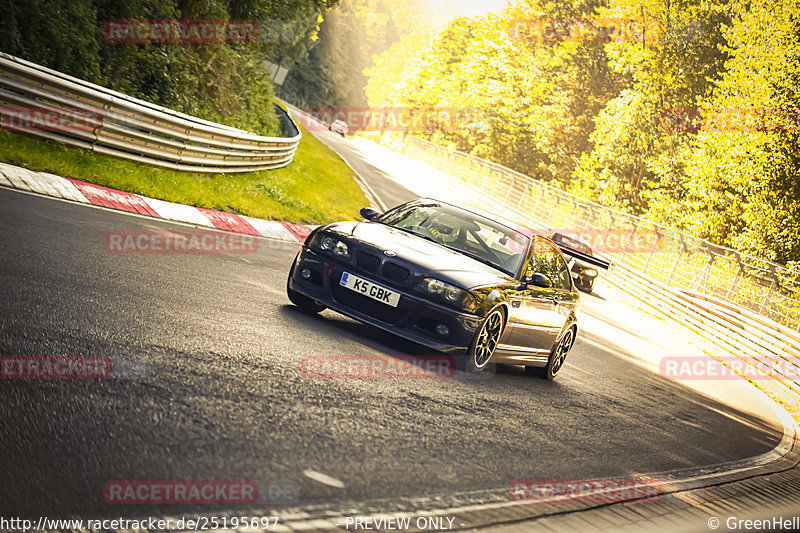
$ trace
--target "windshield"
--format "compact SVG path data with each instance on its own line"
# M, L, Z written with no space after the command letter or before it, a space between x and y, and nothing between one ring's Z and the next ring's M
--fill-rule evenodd
M434 203L413 203L400 206L382 216L379 221L383 223L415 234L490 265L512 276L517 276L529 246L530 238L518 231L476 214L444 204Z

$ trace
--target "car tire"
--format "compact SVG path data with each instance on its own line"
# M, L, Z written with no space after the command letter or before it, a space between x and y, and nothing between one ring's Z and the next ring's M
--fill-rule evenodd
M552 381L563 367L567 356L575 341L576 330L574 327L570 327L553 347L549 356L547 365L544 367L538 367L526 366L525 369L526 374L542 378L548 381Z
M475 374L482 372L488 365L491 358L496 348L503 331L505 324L505 317L503 313L499 308L495 308L487 316L470 344L465 355L465 370L470 373Z
M290 288L290 283L294 270L295 264L293 264L288 277L286 289L288 298L292 303L303 311L310 314L316 314L326 309L326 306Z

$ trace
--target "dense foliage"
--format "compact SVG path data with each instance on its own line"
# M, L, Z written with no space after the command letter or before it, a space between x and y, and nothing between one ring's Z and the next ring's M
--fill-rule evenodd
M274 90L265 60L290 69L280 94L301 107L411 106L445 108L460 113L461 120L442 128L418 133L440 143L498 162L598 202L696 233L713 241L783 262L800 261L800 0L517 0L502 12L473 19L459 18L443 27L443 17L422 0L16 0L9 3L0 21L0 50L168 107L262 133L276 133L279 126L270 108ZM259 25L258 41L249 43L114 43L104 37L103 24L116 19L254 19Z
M716 242L782 262L800 261L800 7L799 0L520 0L499 14L454 21L433 39L421 36L376 58L366 92L372 105L413 105L471 109L470 120L425 135L431 140L490 159L601 203L691 231ZM638 21L637 31L620 33L624 21ZM542 20L556 22L555 31L544 33ZM595 33L585 31L588 20L595 26ZM615 27L617 33L603 33L603 27Z
M304 40L316 28L320 14L335 4L336 0L14 0L8 2L0 22L0 50L151 102L205 118L266 134L279 132L279 124L272 110L273 86L264 61L289 44ZM247 42L153 42L112 42L104 32L106 22L120 20L252 20L259 26L258 38Z
M368 78L367 69L371 68L375 58L404 42L415 42L430 37L434 28L442 23L441 15L430 9L428 2L421 0L344 0L321 17L319 27L305 39L279 50L274 59L289 69L288 77L279 92L283 98L303 108L334 107L366 107L368 103L365 90Z

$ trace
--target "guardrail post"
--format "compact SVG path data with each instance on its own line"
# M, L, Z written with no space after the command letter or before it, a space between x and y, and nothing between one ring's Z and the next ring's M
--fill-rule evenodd
M766 304L769 300L773 291L774 281L772 281L763 299L762 300L758 310L759 314L763 314L763 309Z
M525 198L529 195L530 191L530 186L529 184L529 189L522 193L517 197L517 202L514 204L515 208L519 209L523 203L524 199Z
M545 189L541 187L539 187L540 194L532 211L533 216L538 216L539 208L539 206L546 193Z
M581 230L579 240L583 241L587 243L592 247L594 247L594 239L587 236L589 224L591 220L593 220L595 215L593 207L590 204L587 208L586 215L583 219L583 226Z
M556 193L555 203L553 207L549 213L545 225L549 225L553 214L557 208L560 202L560 198Z
M657 227L654 223L654 231L657 237L657 238L651 247L649 251L648 256L642 271L644 273L646 273L649 266L651 262L652 257L661 240L661 235L658 231Z
M588 208L587 215L584 219L583 230L584 234L587 231L590 223L595 217L595 213L594 208L590 205Z
M671 284L673 277L679 261L680 261L682 252L687 252L688 250L686 245L682 234L679 234L681 245L681 250L678 251L675 262L674 262L667 280L666 283L667 285Z
M732 282L727 289L725 299L725 301L731 301L730 296L732 292L738 284L739 279L741 274L744 273L743 263L742 263L740 255L737 252L734 256L736 260L737 264L737 271L734 277Z
M577 200L573 199L572 200L573 205L572 209L569 214L567 220L565 224L565 228L568 232L571 231L572 222L574 217L575 210L577 209L578 205L578 204Z
M713 252L709 252L709 260L698 275L700 282L702 282L702 289L700 286L699 281L696 285L696 288L701 292L706 293L707 291L708 275L716 256L715 256Z
M508 188L507 186L506 192L503 198L503 203L507 202L508 197L513 189L515 184L515 180L514 178L510 178L508 182Z
M621 255L623 258L626 254L629 247L631 241L636 232L637 225L633 222L630 222L633 228L627 239L625 244L621 253Z
M615 218L613 212L609 212L609 220L610 218L609 224L606 228L603 234L601 244L604 250L607 250L607 243L610 231L613 227L615 222Z
M776 285L780 287L779 279L773 265L770 263L768 268L772 278L770 285L766 294L759 307L759 313L762 313L764 306L770 301L773 289Z

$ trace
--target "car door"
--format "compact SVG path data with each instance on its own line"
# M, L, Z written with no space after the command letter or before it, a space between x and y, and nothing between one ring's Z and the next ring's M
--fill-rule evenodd
M511 329L508 335L504 336L502 350L512 352L548 353L554 343L565 322L565 318L559 311L559 302L566 297L558 276L560 267L567 268L560 253L543 240L536 238L524 266L522 278L523 284L518 289L509 291ZM543 274L551 283L551 287L540 287L532 284L534 273ZM558 264L560 258L562 265Z
M554 298L556 316L554 318L554 323L559 325L558 332L562 331L566 323L570 316L579 304L579 296L574 287L572 277L571 266L560 251L550 243L546 243L553 249L550 257L552 264L551 272L553 285L555 291Z

